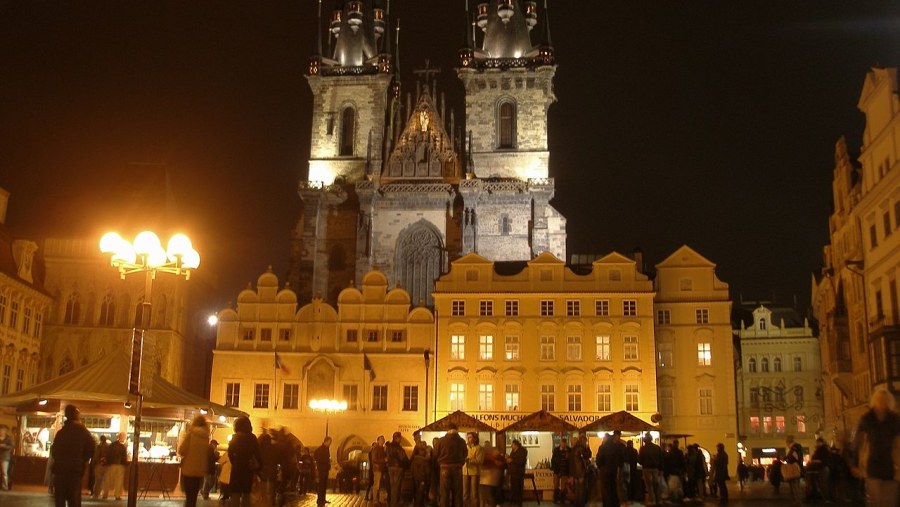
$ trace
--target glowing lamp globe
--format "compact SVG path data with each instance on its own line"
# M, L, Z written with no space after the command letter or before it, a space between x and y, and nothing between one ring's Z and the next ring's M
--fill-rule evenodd
M136 254L141 255L150 255L156 251L162 249L160 240L156 234L151 231L143 231L137 235L134 241L134 249Z
M175 234L170 239L167 246L167 255L170 261L176 261L178 257L183 257L194 249L193 248L190 240L185 234Z

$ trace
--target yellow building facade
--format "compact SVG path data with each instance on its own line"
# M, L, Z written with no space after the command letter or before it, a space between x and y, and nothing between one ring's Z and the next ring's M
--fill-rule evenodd
M237 307L219 311L210 390L211 400L239 408L250 414L254 428L285 426L307 446L317 446L325 436L326 425L341 461L354 449L367 449L377 436L401 431L410 442L412 432L425 424L429 388L426 353L433 351L434 319L430 309L412 306L407 291L397 288L389 289L387 276L375 270L366 274L359 288L349 287L340 292L336 308L317 298L298 309L297 294L289 288L279 286L278 278L269 271L259 277L255 288L249 288L238 294ZM309 401L331 399L347 402L347 411L330 414L310 408Z

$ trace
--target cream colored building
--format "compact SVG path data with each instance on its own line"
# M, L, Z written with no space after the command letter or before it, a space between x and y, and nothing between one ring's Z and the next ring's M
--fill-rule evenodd
M806 319L801 320L792 309L774 311L764 306L754 309L748 323L742 320L740 329L734 330L740 341L741 361L737 376L738 392L739 431L748 459L766 464L777 455L782 457L787 436L791 436L805 448L813 449L818 432L823 429L824 421L822 379L819 343Z
M653 282L637 269L635 261L614 252L594 262L587 274L578 274L548 252L517 266L516 274L500 274L510 270L509 264L498 264L472 253L451 263L450 271L437 280L434 296L437 319L438 346L436 356L436 407L431 419L439 418L460 409L500 429L528 414L544 409L580 427L612 412L626 410L648 422L657 411L653 297Z
M0 396L20 391L38 382L40 350L45 328L45 317L53 301L43 285L43 264L37 254L38 247L35 242L25 239L16 239L5 223L9 193L0 187ZM0 423L15 427L15 419L12 412L0 410Z
M433 350L434 319L430 309L412 306L408 292L400 288L389 289L387 277L377 270L366 274L359 288L349 287L340 292L336 309L319 298L298 309L297 296L289 287L279 287L279 280L270 270L258 278L256 288L248 288L238 295L237 308L220 310L210 390L212 400L239 408L250 414L255 428L286 426L307 446L316 446L322 441L327 423L339 457L344 460L351 449L367 449L377 436L400 430L410 442L412 432L425 424L428 385L425 354ZM347 412L328 415L309 408L309 401L315 399L334 399L347 401Z
M737 449L737 418L735 398L735 358L731 327L731 304L728 285L717 278L714 264L687 246L683 246L656 266L655 299L658 392L657 399L664 433L690 435L688 442L696 442L708 451L713 452L717 443L723 443L727 452L734 456Z

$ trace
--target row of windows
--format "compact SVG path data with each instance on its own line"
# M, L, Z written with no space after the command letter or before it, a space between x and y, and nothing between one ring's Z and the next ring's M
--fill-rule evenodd
M674 388L670 387L658 387L658 403L659 413L665 417L670 417L676 415L674 392ZM713 415L714 404L713 397L713 389L710 387L702 387L697 390L698 398L698 414L704 416L709 416Z
M671 310L665 309L657 310L656 321L657 325L672 325ZM695 318L694 322L697 324L709 324L709 309L705 308L698 309L695 309Z
M786 431L786 420L785 416L763 416L762 418L755 416L749 417L749 430L751 434L770 434L774 433L783 435ZM807 433L807 428L805 420L805 415L798 415L793 419L794 429L798 433ZM762 427L760 424L762 421Z
M406 330L389 330L385 332L373 329L366 329L361 331L356 329L349 329L345 331L344 338L346 343L359 343L362 337L366 343L376 343L381 341L383 333L392 343L401 343L406 341ZM257 337L257 330L260 342L272 342L276 332L271 328L266 327L258 329L251 327L244 327L241 331L241 338L245 341L254 341ZM291 340L293 336L293 330L288 328L282 328L277 330L278 341L283 342L287 342Z
M493 383L478 383L476 411L490 411L495 410L499 407L507 411L519 411L520 403L520 386L516 384L504 384L503 389L501 404L497 404L495 393L495 387ZM583 394L583 386L579 384L571 384L566 387L564 410L572 412L592 410L584 404ZM459 382L450 382L450 411L466 410L466 384ZM596 388L596 412L612 412L612 384L598 384ZM625 384L623 389L624 399L624 409L631 412L640 411L640 384ZM541 384L540 389L541 409L547 411L557 411L556 384Z
M7 293L0 293L0 326L6 325L11 329L36 338L40 337L43 320L43 313L34 309L33 307L15 298L11 298Z
M758 362L756 356L749 356L747 363L748 372L752 373L761 372L765 373L770 372L770 361L768 357L762 357ZM782 372L783 370L782 358L777 356L771 359L771 371L778 372ZM802 358L798 356L793 356L793 372L799 372L803 371Z
M674 367L674 344L671 342L660 342L657 344L658 366L662 368L670 368ZM696 359L696 366L711 366L713 355L711 342L698 342L696 348L697 352Z
M245 341L252 341L256 339L257 335L257 329L253 327L245 327L241 329L241 338ZM269 342L273 341L273 336L275 332L272 328L263 327L259 329L259 341ZM277 330L278 341L290 341L293 335L292 329L286 328Z
M796 386L789 391L782 388L754 387L750 387L750 405L753 409L762 406L768 406L773 403L783 405L788 402L787 394L793 395L793 405L800 407L804 404L805 394L802 386Z
M565 305L566 316L573 317L582 316L582 300L566 300ZM556 301L551 299L539 300L540 316L556 316ZM594 301L594 316L610 316L610 301L606 299L599 299ZM629 299L622 301L621 316L637 316L637 300ZM495 305L493 300L479 300L479 316L495 316ZM504 300L504 316L519 316L520 304L519 300ZM451 316L466 316L466 300L451 300Z
M5 395L23 390L26 386L26 369L21 367L15 369L14 362L10 361L0 367L0 395ZM36 384L37 380L37 368L31 368L32 372L31 374L30 385Z
M118 306L114 297L112 294L106 294L100 302L96 322L98 326L115 326L117 322L117 312ZM63 323L70 325L78 325L82 323L83 312L80 293L74 292L67 298L63 316ZM165 304L165 296L161 296L161 302L154 307L157 325L161 325L165 320L166 305ZM143 303L143 299L139 299L134 307L133 322L135 328L141 324L140 320Z
M292 410L300 409L300 383L284 383L279 398L281 404L277 408ZM268 409L273 401L273 395L270 383L254 383L252 407L256 409ZM372 386L370 411L388 411L388 385L379 384ZM419 410L419 386L415 385L402 386L403 396L401 410L414 412ZM347 410L355 411L360 409L359 386L354 384L344 384L342 388L342 399L347 402ZM225 386L225 395L224 404L228 406L239 407L241 400L241 382L227 382Z
M892 221L890 209L883 211L882 218L883 234L882 238L886 240L895 230L900 229L900 199L894 203L893 208L894 217ZM877 247L879 243L879 237L876 223L871 223L869 227L869 238L870 248L873 249Z

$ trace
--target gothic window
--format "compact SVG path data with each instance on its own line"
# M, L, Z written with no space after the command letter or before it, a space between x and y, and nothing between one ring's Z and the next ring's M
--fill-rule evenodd
M499 229L500 235L506 236L510 234L512 228L511 224L511 220L507 214L503 214L500 219Z
M769 362L768 358L762 358L761 363L761 371L766 373L769 372Z
M111 294L107 294L102 301L100 306L99 325L104 326L110 326L114 325L115 315L115 303Z
M396 253L396 268L397 280L409 293L414 304L424 300L428 306L432 305L432 292L434 282L441 274L443 248L439 233L431 224L422 220L403 231L398 238Z
M333 246L330 251L328 261L328 267L329 271L338 271L346 269L346 254L343 246L338 244Z
M58 372L60 376L70 372L74 369L74 365L70 357L66 356L60 365Z
M69 324L75 324L79 323L80 317L80 302L78 292L73 292L69 297L66 304L64 323Z
M498 112L498 148L505 149L511 149L515 147L516 135L516 106L514 102L510 101L504 101L499 105Z
M339 156L352 156L354 153L355 126L356 120L355 110L351 107L346 107L343 111L341 117L341 128L340 147Z

